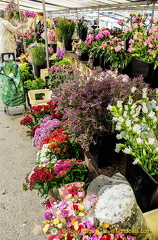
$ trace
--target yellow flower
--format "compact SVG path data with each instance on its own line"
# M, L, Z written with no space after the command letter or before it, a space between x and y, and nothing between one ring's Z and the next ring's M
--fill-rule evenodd
M109 228L110 225L106 223L103 223L102 226L104 228Z
M85 209L83 207L80 203L80 205L78 205L78 209L81 211Z
M96 228L95 234L98 235L100 234L99 230L97 229Z
M43 228L43 232L46 233L49 229L49 224L46 224Z
M78 230L78 221L75 221L73 224L75 230Z
M53 221L54 224L59 224L60 220L59 222L59 219L55 218Z
M50 26L50 19L48 19L50 18L46 19L47 22Z
M79 212L78 216L84 216L85 215L84 212Z

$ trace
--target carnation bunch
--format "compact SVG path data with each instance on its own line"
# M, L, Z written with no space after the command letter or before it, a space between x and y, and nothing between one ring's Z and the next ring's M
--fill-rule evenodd
M58 128L60 129L55 129L48 137L44 138L40 145L40 149L42 148L44 144L48 144L47 147L51 152L57 159L67 158L71 158L73 157L82 159L81 148L76 138L74 138L69 134L66 133L64 128Z
M82 160L70 159L64 159L60 160L55 163L54 162L43 163L38 166L35 166L32 171L27 174L26 177L26 181L23 185L23 189L26 190L30 190L32 191L34 189L38 190L38 194L42 196L47 196L50 189L53 188L58 188L63 185L68 183L75 182L80 182L84 181L86 177L85 175L88 171L85 162L81 161Z
M42 120L37 123L39 123L39 127L35 130L34 136L32 140L32 145L35 147L39 147L44 138L45 138L51 134L55 128L59 128L61 125L61 121L57 119L55 119L51 120L50 117L46 117Z

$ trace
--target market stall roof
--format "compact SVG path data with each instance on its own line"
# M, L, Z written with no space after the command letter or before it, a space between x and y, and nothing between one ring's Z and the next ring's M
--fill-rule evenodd
M140 6L144 7L148 6L149 7L154 2L158 2L155 0L127 0L59 0L45 0L45 5L46 11L52 11L52 12L56 11L75 10L94 9L108 9L106 10L112 9L110 10L121 9L119 10ZM43 10L42 5L42 0L18 0L14 0L15 4L19 2L19 5L21 10L27 10L32 11L39 12ZM10 1L11 0L1 0L0 3L0 9L4 9L6 6ZM158 7L158 4L155 4L155 7Z

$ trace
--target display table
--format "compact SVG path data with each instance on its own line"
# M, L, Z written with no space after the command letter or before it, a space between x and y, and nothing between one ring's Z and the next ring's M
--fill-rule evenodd
M92 70L88 67L87 67L86 63L87 65L87 61L81 61L77 58L78 56L74 53L72 53L66 52L66 57L70 59L72 63L72 64L75 68L81 72L81 76L82 75L90 76L92 74Z

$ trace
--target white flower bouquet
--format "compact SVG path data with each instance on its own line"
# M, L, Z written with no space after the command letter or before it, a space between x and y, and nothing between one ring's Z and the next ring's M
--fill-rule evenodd
M131 94L129 98L128 102L118 101L116 105L109 105L108 109L113 116L113 122L116 124L114 129L118 132L117 137L119 139L125 139L124 143L117 143L115 151L118 152L121 150L125 153L133 156L134 160L133 164L139 164L143 166L147 172L151 175L157 180L156 178L158 171L158 91L156 91L156 95L154 99L150 100L147 96L147 88L142 89L142 97L139 101L134 101L134 93L136 90L135 86L131 90Z
M121 231L125 233L132 234L138 240L150 240L154 239L153 235L151 231L148 227L141 211L139 207L136 202L134 194L132 188L127 184L123 183L121 184L114 185L110 188L107 188L101 195L98 200L95 210L95 216L99 221L101 223L106 223L110 224L116 229L121 229Z

